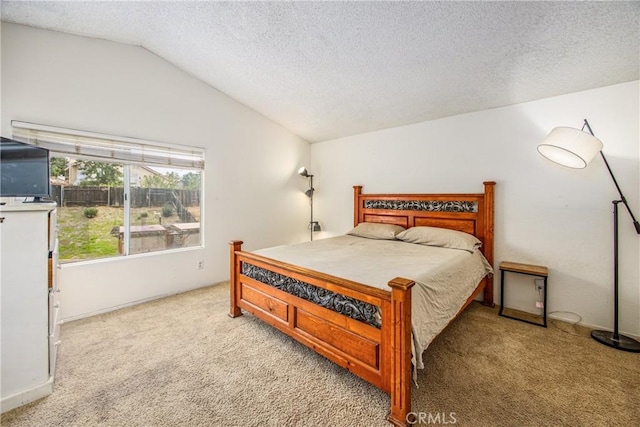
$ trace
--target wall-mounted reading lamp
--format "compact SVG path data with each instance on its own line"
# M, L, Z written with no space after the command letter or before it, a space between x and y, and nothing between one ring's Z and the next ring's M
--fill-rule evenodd
M617 349L632 352L640 352L640 342L632 338L619 334L618 325L618 204L623 203L627 210L637 233L640 234L640 225L634 216L602 151L603 144L593 133L588 122L585 118L582 130L566 127L560 127L554 128L538 147L538 152L546 158L561 165L573 168L585 168L588 164L599 152L611 176L619 195L619 199L613 201L614 227L614 331L595 330L591 332L591 337L601 343ZM584 132L585 128L589 131Z
M308 227L310 231L310 240L313 240L313 232L321 231L321 227L318 221L314 221L313 214L313 196L315 190L313 186L313 175L309 173L305 167L301 167L298 172L302 177L309 178L309 188L305 192L305 196L309 197L310 203L310 221Z

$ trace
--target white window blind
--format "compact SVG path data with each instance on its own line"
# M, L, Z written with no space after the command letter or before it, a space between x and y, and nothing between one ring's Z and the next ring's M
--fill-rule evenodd
M204 149L179 145L171 145L131 138L107 135L84 131L61 128L18 121L13 120L12 125L14 139L72 157L88 157L127 163L204 169Z

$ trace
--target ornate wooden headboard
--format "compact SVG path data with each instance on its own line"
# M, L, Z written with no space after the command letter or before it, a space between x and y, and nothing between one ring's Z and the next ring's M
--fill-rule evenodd
M495 182L484 182L484 193L472 194L362 194L362 186L354 186L354 226L362 222L386 223L400 225L407 228L415 226L431 226L452 229L472 234L482 241L482 253L493 266L494 222L494 190Z

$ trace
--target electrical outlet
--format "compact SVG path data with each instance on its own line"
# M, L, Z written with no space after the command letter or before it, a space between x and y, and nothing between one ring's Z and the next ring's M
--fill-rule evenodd
M202 270L204 267L204 262L203 260L199 260L197 264L197 268L198 270Z

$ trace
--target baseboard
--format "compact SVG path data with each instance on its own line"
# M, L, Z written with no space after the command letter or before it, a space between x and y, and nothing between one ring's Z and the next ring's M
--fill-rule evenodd
M53 384L54 380L51 376L47 382L28 390L24 391L5 397L0 400L0 412L3 413L9 411L18 407L45 397L53 393Z
M564 317L560 315L554 314L550 314L547 316L551 319L558 320L567 323L572 324L576 324L580 326L593 330L606 330L611 331L614 329L611 327L606 327L598 325L588 323L581 320L577 323L575 321L575 319L567 318L565 315ZM626 336L633 338L640 341L640 335L636 335L636 334L620 330L619 333Z
M553 310L547 314L548 319L558 320L566 323L573 324L594 330L604 330L613 331L613 326L607 326L609 327L584 322L580 314L572 312L559 310ZM504 308L520 311L533 316L542 316L541 310L537 310L533 313L530 308L523 307L516 305ZM620 329L619 333L640 341L640 336L636 334L628 332Z

